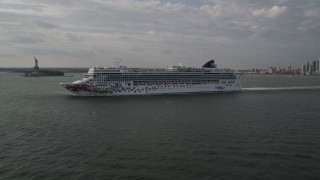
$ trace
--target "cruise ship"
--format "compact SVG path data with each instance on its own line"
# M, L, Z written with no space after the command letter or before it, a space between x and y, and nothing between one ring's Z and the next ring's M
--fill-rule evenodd
M188 67L180 65L160 69L152 68L131 68L123 66L103 68L101 67L90 68L87 74L80 80L70 83L59 83L74 95L81 96L114 96L137 95L154 95L167 94L217 92L236 92L241 91L240 75L233 70L229 69L218 69L214 60L210 60L201 67Z

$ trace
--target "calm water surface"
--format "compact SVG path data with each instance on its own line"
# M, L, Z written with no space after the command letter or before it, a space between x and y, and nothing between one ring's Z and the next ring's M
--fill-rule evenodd
M125 97L72 97L57 83L72 81L81 78L79 74L66 78L57 77L25 78L13 73L0 74L0 179L195 179L320 179L320 77L284 76L242 76L242 83L244 91L240 93L214 94L201 94Z

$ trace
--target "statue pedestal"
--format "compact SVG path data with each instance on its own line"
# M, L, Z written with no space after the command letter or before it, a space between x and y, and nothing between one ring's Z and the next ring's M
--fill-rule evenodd
M34 71L39 71L39 67L37 65L35 66L34 67Z

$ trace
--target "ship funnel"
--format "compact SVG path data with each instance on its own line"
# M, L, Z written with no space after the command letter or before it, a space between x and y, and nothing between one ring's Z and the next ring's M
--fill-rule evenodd
M215 68L215 61L213 60L211 60L209 61L202 66L204 68Z

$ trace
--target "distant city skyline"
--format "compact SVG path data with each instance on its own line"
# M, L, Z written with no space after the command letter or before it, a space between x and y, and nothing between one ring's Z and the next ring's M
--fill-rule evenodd
M186 0L67 0L60 1L42 0L0 0L0 67L28 67L33 65L33 57L37 56L41 67L75 67L112 66L117 58L123 59L120 65L150 67L164 67L181 63L188 66L201 66L210 59L214 59L219 67L223 67L236 69L267 68L271 66L299 68L308 61L312 62L319 59L320 35L320 1L314 0L271 0L267 1L235 0L200 0L196 1Z

